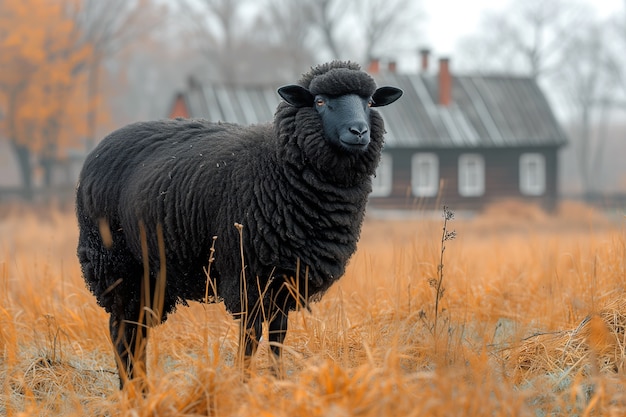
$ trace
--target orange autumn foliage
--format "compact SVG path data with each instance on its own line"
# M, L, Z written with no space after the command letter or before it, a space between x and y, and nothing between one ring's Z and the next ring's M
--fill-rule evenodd
M11 141L14 145L27 148L31 152L47 158L59 158L67 148L76 147L86 130L86 116L91 104L86 102L84 91L85 86L84 69L92 54L92 47L82 40L81 31L73 19L74 0L62 2L47 0L24 0L20 1L0 1L0 76L0 107L4 116L0 121L0 133Z

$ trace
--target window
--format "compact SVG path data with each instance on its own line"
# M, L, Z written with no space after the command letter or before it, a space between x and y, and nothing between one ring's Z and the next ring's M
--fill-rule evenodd
M439 168L437 155L433 153L417 153L413 155L412 162L412 168L411 181L413 193L415 196L422 197L431 197L437 195L439 186Z
M372 179L372 191L371 196L376 197L384 197L390 195L392 190L392 167L392 159L389 154L383 153L375 175Z
M484 194L485 190L485 169L483 155L475 154L464 154L459 157L459 194L465 197L480 196Z
M520 190L522 194L534 196L544 194L546 185L545 170L545 159L544 155L537 153L525 153L520 156L519 167L519 182Z

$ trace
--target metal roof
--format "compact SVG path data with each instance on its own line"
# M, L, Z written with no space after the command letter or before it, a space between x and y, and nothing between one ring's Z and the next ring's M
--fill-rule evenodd
M385 72L375 76L378 86L389 85L400 87L405 93L396 104L378 109L385 119L386 135L386 147L453 148L536 146L562 146L568 141L558 123L543 92L532 78L523 77L478 75L470 76L452 76L452 102L448 107L437 104L438 90L437 76L428 74L404 74ZM213 121L223 121L244 124L253 124L271 121L280 98L276 92L277 86L258 87L207 85L190 89L185 95L191 116L206 118Z
M192 88L185 94L191 117L201 117L213 121L219 121L243 124L255 124L268 122L272 120L277 106L281 99L277 92L275 87L233 87L211 84L211 85Z

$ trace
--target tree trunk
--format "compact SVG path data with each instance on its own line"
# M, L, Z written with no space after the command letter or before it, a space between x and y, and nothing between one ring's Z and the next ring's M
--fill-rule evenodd
M20 171L20 175L22 180L22 194L25 199L29 201L33 200L33 184L31 160L31 150L26 146L18 144L13 141L11 141L12 148L16 156Z
M590 106L586 101L581 104L581 111L580 116L581 124L579 136L579 143L580 147L579 152L579 166L582 183L583 194L587 195L592 192L590 173L591 158L590 153L591 130Z
M22 185L22 194L25 199L29 201L33 199L33 179L31 161L31 152L27 145L20 144L18 140L18 131L15 118L18 96L22 89L18 86L10 92L8 96L7 115L7 131L11 147L17 159Z
M95 148L97 128L98 104L100 69L101 60L99 55L96 53L89 67L88 74L87 103L89 107L89 111L87 113L87 137L85 141L85 150L89 151Z
M604 155L605 147L608 137L608 128L610 125L610 113L612 109L610 101L608 99L604 99L600 104L600 110L598 132L596 140L595 151L592 158L590 154L591 163L589 171L594 173L594 178L591 178L591 184L594 189L597 185L601 188L601 183L594 182L602 179L603 169L603 164L602 164Z
M43 185L46 189L50 189L53 184L53 171L55 163L54 158L48 157L46 156L42 158L40 163L43 171Z

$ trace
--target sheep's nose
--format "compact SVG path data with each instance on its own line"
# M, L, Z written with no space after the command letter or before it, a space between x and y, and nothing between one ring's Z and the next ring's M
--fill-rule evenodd
M353 150L363 150L369 145L370 139L369 127L367 123L363 123L355 122L342 132L340 136L340 140L344 147Z
M369 130L367 126L366 125L364 126L354 126L349 128L349 131L354 135L359 137L360 138L364 136L368 131Z

